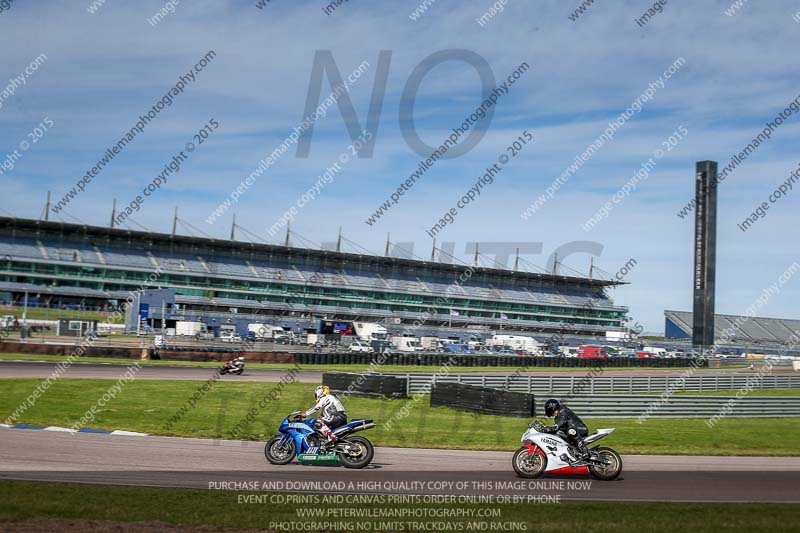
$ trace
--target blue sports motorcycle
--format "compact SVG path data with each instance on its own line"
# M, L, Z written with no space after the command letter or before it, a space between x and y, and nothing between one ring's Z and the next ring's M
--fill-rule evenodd
M351 434L377 426L371 419L353 419L348 423L333 430L334 440L330 442L315 431L313 426L314 418L304 420L300 417L301 411L295 411L284 418L278 429L278 433L265 444L265 456L270 463L277 465L289 464L296 455L301 464L339 463L348 468L363 468L370 463L374 455L374 448L369 439Z

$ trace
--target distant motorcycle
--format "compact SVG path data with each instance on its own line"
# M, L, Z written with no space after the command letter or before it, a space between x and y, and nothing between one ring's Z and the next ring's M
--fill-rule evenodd
M229 361L220 369L220 375L229 374L235 374L240 375L243 373L245 365L243 361L237 364Z
M576 454L575 449L562 437L557 434L543 433L543 424L536 419L522 436L523 446L515 452L512 461L513 468L520 477L529 478L537 478L544 474L590 474L598 480L613 480L622 472L622 458L616 451L607 447L597 447L589 449L589 457L579 461L570 461ZM614 432L614 428L600 429L582 440L588 445L595 442Z
M279 433L268 441L265 446L265 455L270 464L281 465L289 464L296 455L300 463L309 464L335 464L340 463L347 468L359 469L368 465L374 457L374 447L368 439L358 436L350 436L356 432L372 428L377 425L371 419L353 419L348 423L333 430L334 442L328 443L327 438L318 434L313 427L314 418L304 420L298 416L302 412L296 411L284 418L278 429Z

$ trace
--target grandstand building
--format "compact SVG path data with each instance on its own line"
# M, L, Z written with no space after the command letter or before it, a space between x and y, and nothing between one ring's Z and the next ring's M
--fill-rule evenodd
M800 320L715 314L714 338L717 345L745 345L749 344L770 345L789 345L796 346L800 337ZM689 312L665 310L665 338L673 340L691 339L692 333L693 313Z
M385 324L391 333L416 328L411 333L419 335L452 331L554 332L567 330L579 335L603 335L608 331L623 331L628 308L615 305L605 290L622 282L607 280L426 261L146 232L64 223L0 217L0 290L17 303L28 290L30 305L100 307L119 305L132 292L145 287L170 290L175 299L136 315L156 327L195 317L280 324L308 330L321 320L358 320Z

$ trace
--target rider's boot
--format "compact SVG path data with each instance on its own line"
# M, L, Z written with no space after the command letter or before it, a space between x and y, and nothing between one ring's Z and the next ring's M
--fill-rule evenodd
M324 447L329 448L333 446L335 439L333 432L329 429L325 428L327 429L323 432L323 439L325 439L325 442L321 445Z
M580 464L583 461L589 458L589 453L587 448L582 440L578 440L575 444L569 447L567 452L560 457L562 461L566 462L573 468Z
M583 460L588 459L590 454L588 449L582 439L580 439L576 442L575 446L578 452L578 459Z
M574 452L571 448L568 452L561 455L560 458L562 461L568 463L571 467L575 467L579 464L580 460L572 455Z

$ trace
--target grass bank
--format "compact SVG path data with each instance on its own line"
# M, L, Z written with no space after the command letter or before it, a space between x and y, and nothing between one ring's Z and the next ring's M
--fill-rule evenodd
M119 429L156 434L188 437L265 440L274 434L281 419L290 412L313 405L313 384L289 383L277 392L278 383L218 381L191 408L187 408L189 400L206 381L137 380L122 387L116 398L97 411L94 419L86 427L112 430ZM587 418L589 428L614 427L618 430L602 441L622 453L633 454L734 455L800 455L800 418L723 418L711 431L702 419L667 419L651 418L639 425L634 418ZM430 408L427 397L421 399L387 400L352 397L343 400L350 417L374 418L379 426L367 433L377 446L487 450L512 450L519 446L519 439L529 420L524 419L474 414L445 408ZM117 382L109 379L59 379L29 408L19 416L18 423L71 427ZM42 381L37 379L0 379L0 421L11 415ZM234 429L251 409L255 409L253 423L240 425L241 429L235 436ZM764 426L773 435L781 435L781 439L770 439L768 447L764 445ZM388 430L385 423L391 420L393 428Z

